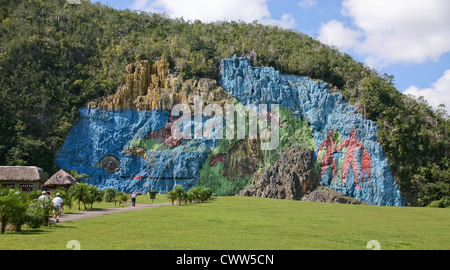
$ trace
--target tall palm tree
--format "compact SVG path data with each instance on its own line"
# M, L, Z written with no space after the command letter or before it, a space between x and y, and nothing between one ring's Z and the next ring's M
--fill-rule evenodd
M86 204L87 200L88 202L89 184L85 183L77 183L79 184L75 184L70 187L69 191L71 195L71 198L78 201L78 206L79 204L78 210L81 210L81 202L85 203L84 204L85 209L87 209Z
M166 196L168 200L171 200L172 204L173 205L174 205L174 201L177 199L174 189L170 190L172 191L167 192Z
M178 186L174 187L175 198L177 199L180 205L181 205L181 203L184 198L186 193L181 185L176 185Z
M103 199L103 192L96 186L89 186L88 189L88 191L85 203L91 204L90 205L90 209L94 208L93 207L93 203L96 202L101 202Z
M4 234L6 227L7 223L10 222L16 223L15 225L19 226L24 223L20 221L22 220L26 210L26 206L24 202L24 198L21 194L17 189L4 189L0 191L0 209L1 233Z

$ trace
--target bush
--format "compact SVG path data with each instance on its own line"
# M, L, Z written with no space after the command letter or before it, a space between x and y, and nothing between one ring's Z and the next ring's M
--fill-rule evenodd
M446 208L450 207L450 198L449 196L445 196L439 200L432 201L428 206L430 207L437 208Z
M93 203L96 202L102 202L103 200L104 192L100 190L99 190L97 186L89 186L87 191L87 195L85 199L85 202L89 204L90 204L90 209L94 208L93 207Z
M212 190L209 188L202 188L201 193L201 201L203 202L208 200L212 195Z
M81 202L83 202L84 208L87 209L87 208L86 204L90 204L90 209L94 208L93 207L93 203L95 202L99 202L103 201L103 197L105 196L105 192L100 190L97 186L92 186L86 183L80 183L73 185L69 190L70 198L71 196L70 201L73 199L78 201L78 210L81 210ZM65 200L64 203L66 202Z
M88 200L89 184L85 183L79 183L71 186L68 192L73 200L77 200L78 202L78 210L81 210L81 202L83 202L85 210L86 208L87 210L86 203Z
M42 225L48 225L48 215L51 204L49 202L49 206L45 207L42 206L40 202L36 199L33 199L29 204L26 210L25 221L26 225L27 225L33 229L38 228Z
M437 201L433 201L427 206L434 208L441 208L441 200L435 200Z
M442 206L446 208L449 208L450 206L450 196L446 196L441 199L442 203Z
M180 205L182 201L186 204L194 202L204 202L208 200L212 195L212 190L209 188L204 188L199 186L189 189L188 192L184 191L182 185L177 185L179 186L175 186L172 190L167 193L167 198L172 201L172 206L177 199Z
M23 225L26 225L32 228L38 228L43 225L48 225L47 220L48 214L51 204L46 207L42 207L36 197L37 193L25 193L15 189L4 189L0 191L0 211L1 229L1 233L4 233L8 224L10 224L13 230L20 231Z
M174 201L178 198L177 197L175 193L175 190L173 189L166 194L168 200L171 200L172 204L173 205L174 205Z
M6 225L9 224L13 225L14 230L20 231L21 227L25 222L26 204L27 201L26 196L24 196L22 192L16 189L8 189L0 191L0 213L1 229L1 233L5 233Z
M118 202L119 204L119 205L123 203L126 203L128 200L128 196L125 192L119 191L118 191L115 196L114 199L115 206Z
M113 202L117 192L114 188L108 188L104 190L104 198L105 202Z

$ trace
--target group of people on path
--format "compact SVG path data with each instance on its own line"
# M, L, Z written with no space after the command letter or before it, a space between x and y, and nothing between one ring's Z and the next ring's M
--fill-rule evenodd
M57 223L58 223L62 212L63 212L63 200L61 197L60 193L57 193L55 199L54 197L52 201L53 211L53 216L56 222ZM41 196L37 199L41 202L42 207L46 207L48 204L49 198L48 200L47 193L44 191L43 191Z
M57 193L55 199L54 197L52 201L53 211L53 216L55 220L56 223L58 223L62 213L64 209L64 205L63 200L60 193ZM42 195L40 196L39 196L38 200L41 204L42 208L48 206L49 199L46 191L42 191ZM130 199L132 203L132 206L135 207L137 195L137 193L132 192L130 195Z

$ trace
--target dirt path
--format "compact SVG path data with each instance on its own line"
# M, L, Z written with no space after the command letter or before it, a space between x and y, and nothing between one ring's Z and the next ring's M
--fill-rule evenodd
M171 205L171 203L159 204L142 204L136 203L135 207L131 206L118 208L108 208L104 209L92 210L82 212L66 214L61 215L59 222L64 222L94 217L111 214L121 212L133 211L150 208L155 207L159 207L164 206ZM53 216L50 220L54 221Z

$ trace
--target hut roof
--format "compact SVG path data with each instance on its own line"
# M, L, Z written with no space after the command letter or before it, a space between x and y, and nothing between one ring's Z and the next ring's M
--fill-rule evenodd
M39 181L43 182L47 181L47 177L42 169L34 166L0 166L0 180L7 181Z
M50 178L47 182L45 182L44 186L66 186L71 185L78 182L70 175L70 174L61 169L51 177Z

